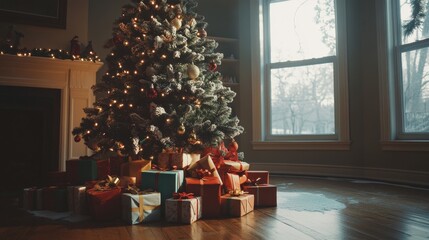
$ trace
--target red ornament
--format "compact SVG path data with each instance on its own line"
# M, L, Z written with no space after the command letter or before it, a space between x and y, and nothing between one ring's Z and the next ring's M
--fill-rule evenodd
M153 99L157 97L158 95L158 93L154 87L153 84L152 84L149 90L149 91L146 92L146 96L151 99Z
M209 70L213 72L214 71L217 69L217 64L213 62L209 63L209 67L208 65Z
M80 135L76 135L74 138L75 143L76 142L80 142L81 140L81 139Z

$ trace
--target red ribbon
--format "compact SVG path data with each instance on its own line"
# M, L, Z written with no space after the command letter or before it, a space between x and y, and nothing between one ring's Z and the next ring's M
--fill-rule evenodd
M198 178L203 179L201 178L212 176L212 172L206 169L200 168L198 169L196 169L196 173L198 177Z
M173 198L176 199L182 200L183 199L190 199L194 198L194 194L192 193L180 192L182 193L173 193Z

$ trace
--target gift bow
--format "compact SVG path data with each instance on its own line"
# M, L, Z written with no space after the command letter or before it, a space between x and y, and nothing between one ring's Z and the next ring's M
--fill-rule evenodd
M201 179L205 177L209 177L213 175L211 170L210 172L208 169L204 169L201 168L197 169L195 171L198 177L199 178Z
M173 193L173 198L176 199L190 199L194 198L194 194L192 193L180 192L182 193Z
M257 186L261 183L259 183L261 179L259 176L258 178L254 179L249 179L251 178L247 179L247 180L246 184L249 185L253 186Z
M229 190L229 194L232 196L240 196L247 193L249 192L244 192L244 191L239 189L235 189L230 191Z
M108 178L104 180L97 182L94 187L95 190L102 191L109 190L113 188L118 187L119 183L120 183L120 179L117 177L113 177L109 175L108 174Z

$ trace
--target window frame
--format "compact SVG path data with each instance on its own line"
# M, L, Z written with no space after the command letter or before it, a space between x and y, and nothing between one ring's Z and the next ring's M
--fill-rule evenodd
M259 26L255 28L252 27L251 36L251 43L252 49L260 49L260 51L252 51L253 125L253 148L262 150L267 149L290 150L350 150L349 123L348 98L347 66L347 61L345 0L335 0L337 45L336 56L331 56L313 59L276 63L271 63L268 46L269 38L269 32L263 30L268 29L269 19L268 13L270 2L277 2L280 0L265 1L267 0L259 0L255 1L251 1L251 26ZM271 130L270 107L270 79L271 69L285 66L290 67L298 63L305 65L312 65L316 63L332 63L334 67L335 130L335 134L307 135L281 135L281 136L269 134Z
M411 51L425 47L429 47L429 41L428 39L411 43L402 44L401 37L401 32L399 0L393 2L389 0L376 1L378 44L380 91L380 116L381 140L382 150L389 151L429 151L429 134L405 133L403 128L402 79L402 66L401 53L407 51Z

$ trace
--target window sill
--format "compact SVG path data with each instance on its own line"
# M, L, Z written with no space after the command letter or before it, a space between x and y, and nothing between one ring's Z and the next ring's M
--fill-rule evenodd
M415 140L392 140L390 141L382 141L381 143L383 152L384 151L429 151L429 141L425 141L423 140L419 141Z
M285 142L263 141L254 141L252 144L254 150L344 150L350 150L351 142L349 141L303 141Z

